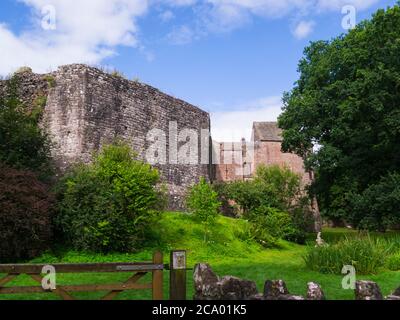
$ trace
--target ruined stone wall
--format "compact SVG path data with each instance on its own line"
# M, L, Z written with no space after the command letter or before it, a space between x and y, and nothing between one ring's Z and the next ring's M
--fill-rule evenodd
M169 96L150 86L133 81L129 81L119 76L113 76L95 68L77 64L60 67L57 71L47 75L37 75L30 73L20 75L19 90L23 100L29 104L39 95L47 95L47 103L44 111L41 125L46 129L53 143L52 154L58 168L63 172L74 163L82 161L86 163L91 161L93 152L105 144L112 142L116 139L122 139L128 142L138 154L141 159L145 159L145 152L152 142L146 139L149 131L153 129L163 130L169 148L169 128L170 122L177 122L178 131L185 129L192 129L198 133L198 154L201 155L201 129L210 131L210 121L209 114L181 100ZM160 169L163 180L167 185L170 195L170 209L182 209L184 205L183 198L188 186L198 181L200 176L209 177L209 164L169 164L168 151L166 164L155 165ZM178 143L178 148L186 142L182 141ZM5 85L0 83L0 90Z

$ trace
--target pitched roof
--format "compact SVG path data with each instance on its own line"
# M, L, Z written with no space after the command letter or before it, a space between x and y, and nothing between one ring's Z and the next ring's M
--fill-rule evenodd
M282 137L282 131L278 126L277 122L254 122L253 125L253 137L254 141L275 141L280 142L283 140Z

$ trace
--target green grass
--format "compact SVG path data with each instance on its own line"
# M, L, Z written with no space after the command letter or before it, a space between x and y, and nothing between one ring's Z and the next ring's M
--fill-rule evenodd
M189 215L173 213L164 213L156 228L158 236L148 247L139 253L131 254L111 254L105 255L77 252L69 250L61 250L47 253L31 262L36 263L53 263L62 262L67 263L90 262L134 262L151 260L152 252L157 249L161 249L164 253L167 261L171 249L188 249L188 267L192 268L197 262L206 262L210 264L218 275L231 275L256 281L259 291L263 291L263 284L266 279L281 279L285 280L291 293L301 295L305 294L307 281L316 281L321 285L328 299L354 299L353 290L345 290L341 288L342 275L323 274L307 269L303 260L307 247L282 241L279 248L273 249L265 249L253 241L249 234L249 224L245 221L222 217L218 218L218 222L211 229L211 241L205 245L203 241L203 230L201 224L194 222ZM130 274L65 274L57 276L57 284L79 284L112 283L126 280ZM376 275L360 277L363 279L377 281L385 296L400 286L400 272L384 271ZM117 299L151 299L150 289L140 291L127 291L119 295ZM32 294L30 295L16 295L0 296L0 299L58 299L53 294ZM105 292L99 293L86 293L74 294L78 299L99 299ZM35 285L26 276L22 276L11 284L18 285ZM188 271L188 298L193 297L192 271ZM323 233L323 237L336 233L345 235L353 232L340 231L330 229ZM165 297L168 297L168 271L164 275L164 285ZM143 281L147 283L150 279L148 275ZM331 237L338 239L337 234Z

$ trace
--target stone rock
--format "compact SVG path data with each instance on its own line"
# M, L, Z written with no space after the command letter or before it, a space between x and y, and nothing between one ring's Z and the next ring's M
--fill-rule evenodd
M394 296L399 296L400 298L400 287L396 289L392 294Z
M282 295L278 296L276 300L297 300L297 301L301 300L305 300L305 298L301 296L291 295L287 294L289 295Z
M392 295L390 295L386 297L386 300L399 300L400 302L400 296Z
M258 293L255 282L241 279L231 276L226 276L221 279L213 272L211 267L207 264L196 264L193 275L195 291L194 300L249 300L250 298Z
M256 294L251 296L250 296L248 300L260 301L264 301L265 299L263 294L259 293Z
M220 287L221 293L221 300L248 300L252 296L256 295L258 293L256 285L254 281L243 280L235 277L229 276L225 276L217 283Z
M309 282L307 285L307 300L325 300L325 295L320 286L320 285L314 282Z
M265 282L264 289L264 298L268 300L274 300L283 295L288 295L289 293L286 284L283 280L268 280Z
M194 269L194 272L193 276L194 284L195 291L194 300L219 300L221 296L220 284L218 286L219 279L217 275L213 272L211 267L207 264L197 264Z
M383 297L381 291L379 287L375 282L371 281L356 281L355 290L355 296L356 300L383 300Z

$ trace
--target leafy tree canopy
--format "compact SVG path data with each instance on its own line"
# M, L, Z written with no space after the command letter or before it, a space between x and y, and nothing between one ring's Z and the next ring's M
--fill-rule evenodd
M313 190L318 194L321 208L330 216L347 217L351 208L351 193L360 193L372 184L376 183L389 172L399 170L400 163L400 9L399 3L391 8L377 11L371 20L362 22L353 30L330 41L318 41L310 44L305 50L298 69L300 77L291 91L284 94L284 104L283 113L279 119L279 125L284 131L283 150L297 153L305 159L307 167L315 169L318 176Z

